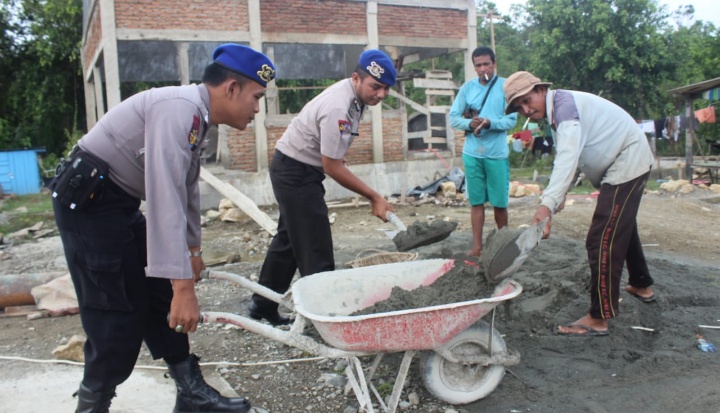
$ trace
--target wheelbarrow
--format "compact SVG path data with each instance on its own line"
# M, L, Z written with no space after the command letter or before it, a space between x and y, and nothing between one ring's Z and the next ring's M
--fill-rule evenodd
M348 359L349 364L345 371L362 410L368 413L374 413L371 396L375 396L383 413L396 412L405 379L414 356L421 353L420 369L425 387L437 398L452 404L466 404L480 399L491 393L503 378L506 366L517 365L520 359L519 354L508 350L502 337L492 326L480 319L489 313L500 303L515 297L523 291L521 285L511 280L505 280L496 287L491 297L428 307L364 315L350 315L389 297L394 286L409 290L432 284L456 264L452 259L430 259L324 272L305 277L295 282L287 294L281 295L241 276L227 272L204 271L206 278L229 280L297 312L296 319L288 332L239 315L219 312L203 312L201 321L228 323L318 356ZM387 405L371 382L384 353L405 352ZM302 334L308 320L316 328L324 343ZM367 375L363 371L359 356L376 355Z

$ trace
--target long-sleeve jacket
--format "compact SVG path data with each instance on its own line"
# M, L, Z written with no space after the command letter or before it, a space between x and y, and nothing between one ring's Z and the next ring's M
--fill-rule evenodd
M450 111L450 118L451 126L456 129L470 132L466 137L463 149L463 153L471 156L480 158L503 159L508 157L509 151L506 134L508 130L513 128L517 122L517 114L513 113L509 115L504 114L506 102L503 90L504 78L498 77L490 90L491 80L487 85L483 85L478 78L466 82L460 89L454 101ZM462 116L469 108L479 112L478 116L490 120L490 128L481 130L479 135L474 135L470 129L471 120ZM481 108L481 104L488 90L490 94Z
M546 97L547 117L552 126L556 152L553 168L548 186L543 192L542 203L554 213L572 184L576 169L580 169L593 186L598 188L603 184L617 185L634 179L646 173L651 169L654 159L646 137L634 119L624 110L615 104L598 96L584 92L563 90L549 90Z
M151 89L134 95L110 110L79 142L79 146L104 160L109 166L109 178L130 195L146 201L148 260L146 274L153 277L177 279L189 279L193 276L188 255L188 248L201 246L199 185L200 155L208 125L209 95L205 84Z

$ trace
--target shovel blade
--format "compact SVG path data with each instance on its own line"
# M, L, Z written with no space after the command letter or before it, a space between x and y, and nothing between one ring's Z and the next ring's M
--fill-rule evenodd
M526 260L530 253L538 244L542 238L544 228L547 221L545 220L532 225L527 228L516 233L508 239L499 241L504 243L497 248L493 248L494 252L491 256L482 257L485 268L485 275L488 281L492 283L496 283L514 274ZM488 237L488 242L492 242L491 238L498 235L495 233Z

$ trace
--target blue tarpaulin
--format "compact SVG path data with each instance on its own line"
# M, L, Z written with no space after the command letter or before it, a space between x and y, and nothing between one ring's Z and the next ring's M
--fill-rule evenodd
M716 88L714 88L707 90L703 93L703 98L707 100L720 100L720 87Z

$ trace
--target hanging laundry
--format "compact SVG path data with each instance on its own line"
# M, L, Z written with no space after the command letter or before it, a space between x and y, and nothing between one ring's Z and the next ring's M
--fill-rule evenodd
M654 130L655 136L658 140L659 139L663 138L665 127L666 129L667 118L661 118L663 119L658 119L654 120Z
M667 131L668 139L676 141L678 140L679 130L679 116L672 116L667 119Z
M653 120L643 120L637 122L644 133L651 134L655 133L655 125Z
M715 108L711 106L706 108L695 111L695 116L698 120L699 123L716 123Z

